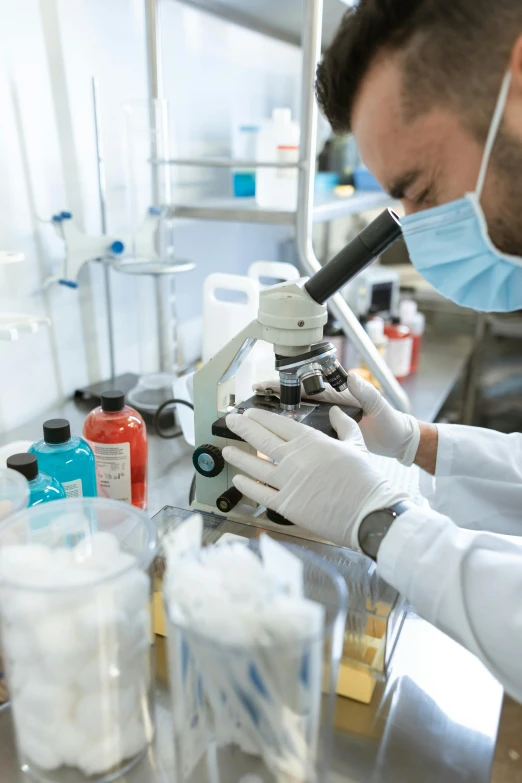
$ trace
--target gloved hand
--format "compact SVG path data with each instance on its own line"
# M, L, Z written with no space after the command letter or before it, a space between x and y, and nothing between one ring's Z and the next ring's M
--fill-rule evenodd
M335 440L320 432L294 420L258 409L249 409L243 414L229 414L226 419L228 427L273 462L263 459L232 446L223 448L223 455L228 462L248 475L236 475L233 480L235 487L252 500L281 514L290 521L321 537L353 549L359 549L358 530L361 522L370 511L388 507L407 496L398 491L375 469L357 424L338 408L331 408L330 420L340 439Z
M352 405L363 409L363 418L359 424L367 448L372 452L379 455L397 458L403 465L410 466L415 459L420 439L419 423L413 416L395 410L375 387L363 379L356 373L349 373L347 379L348 389L342 392L336 392L331 386L327 385L326 391L309 399L340 405ZM273 389L278 395L280 388L279 380L272 380L254 385L255 390Z

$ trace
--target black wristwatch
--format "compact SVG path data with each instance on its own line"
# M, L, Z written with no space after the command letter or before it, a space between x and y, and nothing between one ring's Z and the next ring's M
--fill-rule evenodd
M391 507L370 512L363 520L359 528L358 535L358 539L362 552L375 561L382 541L397 517L409 509L417 505L409 500L398 501L398 502Z

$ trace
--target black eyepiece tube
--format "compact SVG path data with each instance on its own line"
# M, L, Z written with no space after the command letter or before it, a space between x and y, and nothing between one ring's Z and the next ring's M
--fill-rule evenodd
M323 304L352 278L374 260L401 236L402 232L398 215L392 210L387 208L320 270L313 275L305 285L307 292L318 304Z

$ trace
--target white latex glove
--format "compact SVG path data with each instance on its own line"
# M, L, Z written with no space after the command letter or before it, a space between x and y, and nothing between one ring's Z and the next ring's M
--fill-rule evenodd
M375 387L355 373L349 373L347 380L348 389L339 393L327 384L326 391L309 399L340 405L352 405L363 409L363 418L359 425L368 450L379 455L397 458L403 465L410 466L415 459L420 439L419 423L413 416L395 410ZM280 386L279 379L255 384L254 391L270 388L279 395Z
M247 497L281 514L290 521L321 537L353 549L359 549L358 530L361 522L371 511L388 507L407 496L398 491L375 469L357 424L337 407L330 410L330 420L338 435L337 440L294 420L258 409L249 409L243 414L229 414L226 419L228 427L273 462L268 461L229 445L223 449L223 455L228 462L248 475L236 475L233 479L234 486Z

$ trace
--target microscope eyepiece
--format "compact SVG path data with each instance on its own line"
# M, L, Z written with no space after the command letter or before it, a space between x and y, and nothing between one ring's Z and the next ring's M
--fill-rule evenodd
M308 293L318 304L323 304L352 278L380 255L401 236L402 232L398 215L392 209L388 209L383 212L367 226L332 259L309 279L304 286Z

